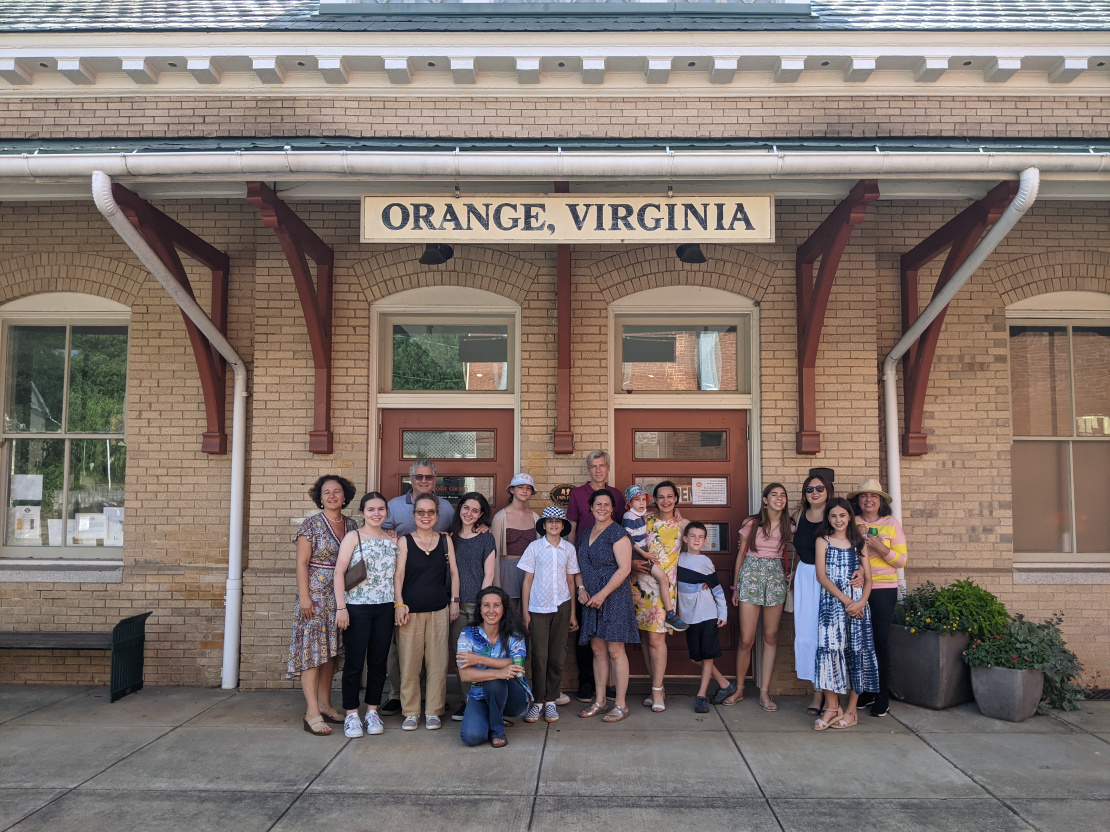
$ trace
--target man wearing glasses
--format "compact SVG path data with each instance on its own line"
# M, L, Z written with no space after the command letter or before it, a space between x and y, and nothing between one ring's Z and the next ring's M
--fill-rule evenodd
M393 529L399 537L411 533L416 529L413 511L413 499L425 494L434 495L437 476L436 466L429 460L423 459L413 462L410 468L411 491L407 494L396 497L389 501L387 518L382 525L383 529ZM439 515L434 530L441 533L447 532L454 517L454 509L448 500L439 496Z

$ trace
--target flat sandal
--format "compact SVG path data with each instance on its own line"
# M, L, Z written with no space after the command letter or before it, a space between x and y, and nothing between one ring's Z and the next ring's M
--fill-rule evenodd
M605 705L594 700L589 707L582 710L578 713L580 718L591 718L604 711L605 711Z
M626 719L629 715L628 709L620 706L614 706L606 715L602 717L602 721L609 724L618 722Z

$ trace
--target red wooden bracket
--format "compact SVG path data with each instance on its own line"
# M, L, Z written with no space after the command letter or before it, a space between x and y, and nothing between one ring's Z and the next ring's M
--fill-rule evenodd
M1018 181L1006 181L996 186L983 198L966 209L901 257L901 298L902 328L904 333L918 317L918 274L923 267L947 250L949 254L942 268L933 293L934 298L972 252L984 233L996 222L1018 192ZM902 441L903 456L920 456L928 453L927 438L923 430L923 411L932 363L946 313L946 307L922 333L903 357L905 425Z
M557 372L556 395L556 425L554 439L554 454L572 454L574 450L574 437L571 428L571 375L572 365L571 332L572 276L571 267L571 246L559 243L556 247L557 259ZM555 182L555 193L569 193L569 182Z
M178 252L183 252L210 270L212 282L210 318L222 334L227 334L229 257L133 192L114 182L111 189L114 198L130 221L135 226L184 290L196 299ZM207 429L202 438L201 449L205 454L227 454L227 436L225 431L226 377L226 361L189 317L181 312L198 368L206 410Z
M815 365L825 314L840 260L854 228L864 221L867 207L880 197L877 180L860 180L845 198L798 249L796 259L799 429L796 440L796 453L801 454L816 454L820 452L820 435L816 423ZM821 262L815 282L813 272L819 257Z
M265 226L274 230L289 264L299 296L307 327L315 370L313 429L309 432L309 453L332 454L333 439L330 427L332 318L334 253L332 249L325 243L263 182L247 182L247 200L260 210ZM315 262L316 278L314 283L306 257Z

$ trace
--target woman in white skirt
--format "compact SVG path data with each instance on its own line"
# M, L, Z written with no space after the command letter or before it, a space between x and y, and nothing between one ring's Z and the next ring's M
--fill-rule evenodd
M798 557L794 581L794 622L795 636L794 647L796 674L799 679L813 682L818 636L818 611L821 588L816 576L815 561L815 545L817 528L823 523L826 504L833 498L832 478L826 478L822 470L814 469L803 485L802 501L795 516L796 529L792 538ZM820 690L814 689L812 702L806 711L811 715L819 717L823 698Z

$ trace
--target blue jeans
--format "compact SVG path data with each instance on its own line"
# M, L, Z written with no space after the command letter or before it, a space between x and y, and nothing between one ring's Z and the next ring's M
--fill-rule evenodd
M463 743L468 746L477 746L485 743L493 737L504 737L504 716L517 717L521 716L526 712L528 705L527 696L522 685L515 680L491 680L482 683L484 700L468 698L460 733Z

